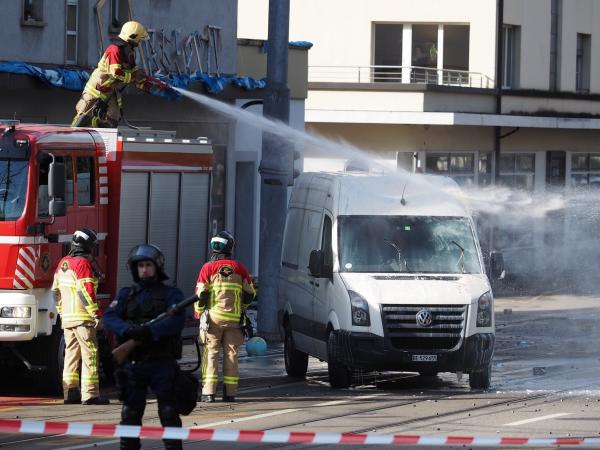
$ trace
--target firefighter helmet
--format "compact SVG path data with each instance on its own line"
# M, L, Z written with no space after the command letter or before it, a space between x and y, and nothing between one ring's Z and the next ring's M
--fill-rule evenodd
M136 21L127 21L122 27L119 37L122 40L131 44L138 45L141 40L147 40L149 37L147 32L143 25Z
M137 266L138 262L145 261L152 261L156 268L156 273L159 280L167 280L168 278L164 271L165 258L160 248L152 244L142 244L136 246L130 251L127 262L133 278L135 282L140 282Z
M225 230L221 230L217 235L212 238L210 242L210 246L211 250L215 253L231 254L235 243L235 239L231 233Z
M76 251L80 251L81 253L90 254L94 249L98 242L97 235L96 231L90 228L83 228L75 231L72 237L71 248L71 252Z

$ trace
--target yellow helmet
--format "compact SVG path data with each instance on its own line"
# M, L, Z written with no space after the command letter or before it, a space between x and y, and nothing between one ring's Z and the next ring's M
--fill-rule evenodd
M137 45L141 40L145 40L149 38L148 34L145 29L143 25L136 21L127 21L122 27L119 37L123 40L127 42L132 43Z

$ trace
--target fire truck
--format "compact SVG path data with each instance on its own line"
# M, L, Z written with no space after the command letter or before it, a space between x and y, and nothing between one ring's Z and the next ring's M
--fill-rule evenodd
M106 308L121 287L132 285L132 280L126 262L130 249L137 244L149 242L158 245L165 254L167 275L189 296L193 293L198 269L205 260L207 249L212 159L212 146L206 138L177 139L174 132L139 129L86 129L2 121L0 128L0 362L28 368L46 392L61 392L64 340L51 288L54 272L59 259L68 252L72 233L80 227L91 227L98 231L99 243L95 259L98 273L102 276L97 295L102 309ZM14 372L0 369L5 374Z

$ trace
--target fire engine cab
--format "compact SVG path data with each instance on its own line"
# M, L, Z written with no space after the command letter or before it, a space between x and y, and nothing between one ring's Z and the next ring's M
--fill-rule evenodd
M206 138L177 139L174 132L156 131L145 129L85 129L1 121L0 130L0 361L24 366L37 375L46 390L61 391L64 342L51 287L54 272L59 259L68 252L72 233L83 226L98 230L99 244L96 257L97 272L103 275L97 293L102 309L115 297L117 290L132 283L126 262L130 249L140 243L150 242L159 246L166 256L166 273L188 296L193 293L197 271L206 258L212 161L212 147Z

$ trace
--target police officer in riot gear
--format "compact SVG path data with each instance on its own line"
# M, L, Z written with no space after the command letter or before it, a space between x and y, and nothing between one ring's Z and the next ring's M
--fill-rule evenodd
M181 333L183 329L185 317L183 313L174 314L165 319L150 325L143 325L183 299L183 294L178 288L165 285L164 281L168 279L164 271L164 255L158 247L150 244L142 244L133 248L129 254L128 263L135 284L131 287L121 289L118 296L104 316L104 324L106 329L116 334L121 343L133 338L139 345L132 351L119 376L120 392L123 404L121 425L141 425L146 403L147 388L150 387L157 396L160 421L163 426L180 427L182 423L180 418L175 395L175 381L179 372L177 360L181 354ZM121 438L121 449L140 449L140 440L134 438ZM164 440L165 448L169 450L182 449L181 440Z

